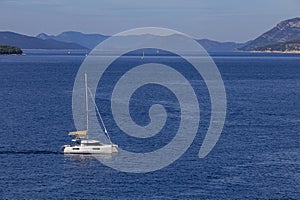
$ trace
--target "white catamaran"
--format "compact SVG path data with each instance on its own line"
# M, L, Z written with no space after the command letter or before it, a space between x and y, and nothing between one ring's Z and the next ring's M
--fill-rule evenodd
M65 154L108 154L117 153L118 151L118 145L112 143L109 135L100 113L94 100L92 96L91 90L88 88L87 81L87 74L85 74L85 92L86 114L86 130L80 131L70 132L69 135L74 136L76 136L72 141L76 143L75 145L63 145L62 148L62 152ZM88 101L88 93L90 93L91 97L92 100L103 127L104 131L105 134L110 142L110 144L104 144L102 143L98 140L93 140L88 138L88 133L89 121L88 114L89 110Z

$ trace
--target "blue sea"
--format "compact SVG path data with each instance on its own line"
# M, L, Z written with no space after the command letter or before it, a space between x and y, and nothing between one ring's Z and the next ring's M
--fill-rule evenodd
M201 114L201 120L198 132L192 144L180 158L168 166L156 171L145 173L126 173L107 167L92 156L64 155L60 153L60 146L72 142L68 132L75 130L72 112L72 96L73 86L78 69L85 58L85 52L26 50L27 56L0 56L0 134L1 138L0 149L0 199L300 199L300 55L291 54L287 55L266 53L215 53L211 55L219 70L224 82L227 98L227 111L225 124L220 138L213 150L204 158L198 158L199 149L208 128L210 116L210 103L207 89L201 77L195 76L195 71L191 68L180 68L183 61L176 57L148 58L142 59L132 56L119 60L119 64L125 66L129 63L140 64L159 60L166 64L170 63L187 77L199 95ZM132 96L131 115L137 124L145 125L149 123L148 110L151 103L162 103L170 114L167 122L169 128L164 129L165 133L153 138L145 139L137 139L121 133L111 116L110 101L111 89L122 72L113 66L97 89L96 102L102 114L113 141L123 149L135 152L148 152L166 145L172 138L180 120L179 116L178 103L170 91L161 89L156 86L143 88Z

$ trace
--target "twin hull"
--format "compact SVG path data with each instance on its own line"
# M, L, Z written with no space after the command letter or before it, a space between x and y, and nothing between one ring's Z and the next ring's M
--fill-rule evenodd
M116 153L118 152L117 147L117 145L111 144L104 144L106 145L96 146L79 146L64 145L62 148L63 153L66 154L109 154Z

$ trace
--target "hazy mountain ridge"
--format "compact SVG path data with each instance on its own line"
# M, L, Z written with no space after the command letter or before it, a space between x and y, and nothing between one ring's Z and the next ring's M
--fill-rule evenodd
M99 34L86 34L79 32L71 31L67 31L57 35L48 35L44 33L42 33L36 36L36 37L44 40L51 39L63 42L66 42L78 44L88 49L92 49L100 43L109 37L110 36L107 36Z
M298 50L300 35L300 17L289 19L278 23L275 27L261 35L255 39L244 43L228 42L220 42L206 39L195 40L204 47L209 52L224 52L247 51L280 51L289 51L289 50L293 51ZM41 33L35 37L23 35L17 33L5 31L7 32L0 32L0 44L6 45L17 46L23 49L87 49L91 50L104 40L110 37L102 34L88 34L72 31L67 31L57 35L49 35L45 33Z
M78 32L71 31L67 31L55 36L51 35L48 35L44 33L37 35L38 38L43 39L52 39L65 42L69 42L76 43L89 49L93 49L95 47L100 43L110 37L105 35L97 34L86 34ZM240 46L241 48L244 44L245 43L225 42L221 42L205 39L199 39L201 40L196 40L209 52L219 52L223 51L228 52L233 51L237 51ZM151 35L148 36L151 38Z
M63 42L51 39L49 39L43 40L35 37L29 36L7 31L3 31L5 32L0 32L0 44L4 45L15 46L19 47L23 49L83 49L85 48L80 45L72 43Z
M205 39L201 39L196 41L206 49L206 51L211 52L233 52L238 51L238 48L242 47L246 44L244 43L226 42L221 42Z

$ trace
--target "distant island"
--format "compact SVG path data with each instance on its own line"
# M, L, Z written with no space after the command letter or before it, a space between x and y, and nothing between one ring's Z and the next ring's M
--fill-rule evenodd
M243 43L229 42L220 42L207 39L201 39L195 40L209 52L239 52L243 51L250 52L268 52L291 53L300 53L300 17L285 20L279 23L271 29L254 39ZM97 34L87 34L73 31L69 31L56 35L48 35L44 33L39 34L36 36L28 36L12 32L4 31L0 32L0 44L3 44L11 46L17 46L23 49L65 49L69 50L76 49L81 49L90 50L97 46L101 42L110 37L105 35Z
M285 20L279 23L273 28L255 39L249 42L244 46L240 48L237 49L242 51L263 52L268 52L291 53L300 53L300 18L298 17L299 18L288 19L290 20Z
M21 55L23 54L23 50L22 52L21 48L13 46L3 45L0 44L0 55Z

